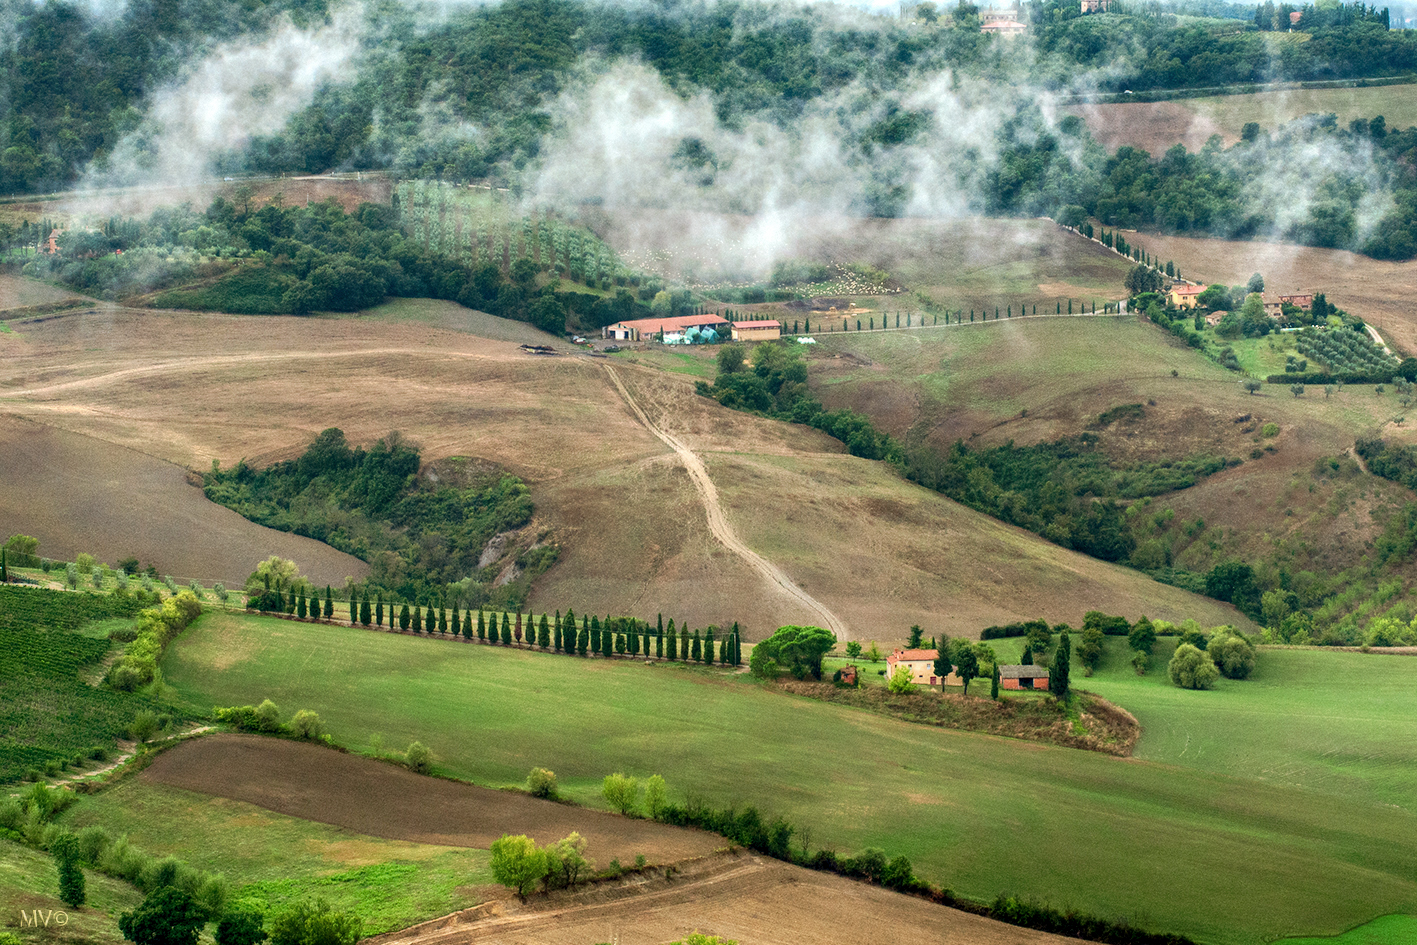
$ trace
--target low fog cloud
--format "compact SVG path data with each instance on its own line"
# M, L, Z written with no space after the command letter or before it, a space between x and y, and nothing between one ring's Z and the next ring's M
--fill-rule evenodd
M141 125L120 142L110 158L91 172L85 183L89 186L121 184L184 184L210 177L213 157L242 146L253 136L278 132L295 112L309 104L320 85L347 78L347 70L360 44L362 13L356 4L338 8L327 25L302 30L285 20L261 38L225 44L189 67L177 82L154 93Z

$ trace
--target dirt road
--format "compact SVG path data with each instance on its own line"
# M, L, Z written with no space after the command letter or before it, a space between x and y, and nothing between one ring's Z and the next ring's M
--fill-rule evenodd
M640 422L679 456L703 502L711 533L729 550L740 557L769 583L816 615L821 625L842 640L851 638L848 626L825 606L803 590L782 570L752 550L740 539L725 515L715 487L702 461L682 441L655 425L636 402L612 366L603 365L611 380Z

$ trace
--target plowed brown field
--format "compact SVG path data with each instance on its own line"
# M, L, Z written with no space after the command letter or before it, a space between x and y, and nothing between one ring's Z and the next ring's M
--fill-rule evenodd
M526 795L419 776L402 768L308 744L242 735L218 735L190 741L159 756L139 777L192 791L247 802L276 812L381 837L420 843L485 848L505 833L526 834L543 844L577 831L587 840L587 853L602 865L614 857L627 864L641 853L653 864L683 864L672 880L655 871L570 895L532 896L525 905L505 895L490 905L370 940L381 945L458 945L477 942L584 945L591 942L662 943L697 930L730 937L749 945L792 942L895 943L914 936L948 945L1064 942L1069 940L1021 929L837 877L746 854L715 855L727 842L716 835L531 798Z
M740 854L689 864L668 881L657 873L570 896L534 897L525 905L508 898L457 915L369 940L374 945L471 945L476 942L503 945L584 945L595 942L614 942L620 945L652 945L681 939L695 931L751 945L799 945L803 943L841 943L845 945L897 945L911 940L945 945L1038 945L1078 941L1004 924L828 874L818 873L777 861Z

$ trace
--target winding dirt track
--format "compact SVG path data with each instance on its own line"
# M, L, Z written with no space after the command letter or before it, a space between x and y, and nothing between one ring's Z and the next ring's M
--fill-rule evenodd
M643 426L674 451L682 461L704 505L711 533L729 550L740 557L769 583L817 615L822 626L837 635L838 639L848 639L850 635L847 625L824 605L799 587L785 572L750 548L740 539L725 515L715 487L703 463L693 451L679 439L655 425L636 402L612 366L603 365L611 380L627 404Z

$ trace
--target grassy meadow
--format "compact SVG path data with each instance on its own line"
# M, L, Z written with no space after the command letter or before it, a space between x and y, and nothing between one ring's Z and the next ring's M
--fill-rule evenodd
M250 804L198 794L134 777L103 793L84 797L60 822L75 830L97 823L116 835L127 834L135 846L156 856L174 855L195 867L227 876L233 900L248 900L270 914L304 898L323 898L337 909L354 912L364 920L366 935L390 931L476 904L471 887L492 882L485 851L405 842L368 836L332 826L281 815Z
M41 941L58 945L114 945L125 941L117 926L118 915L135 907L144 896L126 883L86 870L87 905L76 909L65 906L58 898L57 872L54 860L48 854L0 838L0 930L8 931L20 925L19 911L65 912L68 922L62 926L52 923L28 941Z
M1417 910L1417 884L1408 868L1417 833L1417 816L1359 796L1336 800L1322 791L1176 763L1119 759L1030 743L943 731L764 691L747 678L699 668L614 663L212 613L173 646L163 666L165 677L185 701L197 707L275 700L287 713L304 707L319 711L337 742L353 749L425 742L441 772L495 787L519 784L533 764L554 768L568 797L599 808L599 780L610 771L665 775L674 797L696 796L717 804L754 804L811 828L813 844L849 852L873 844L911 857L921 875L982 899L1008 891L1217 942L1252 943L1292 934L1335 934L1384 913Z

